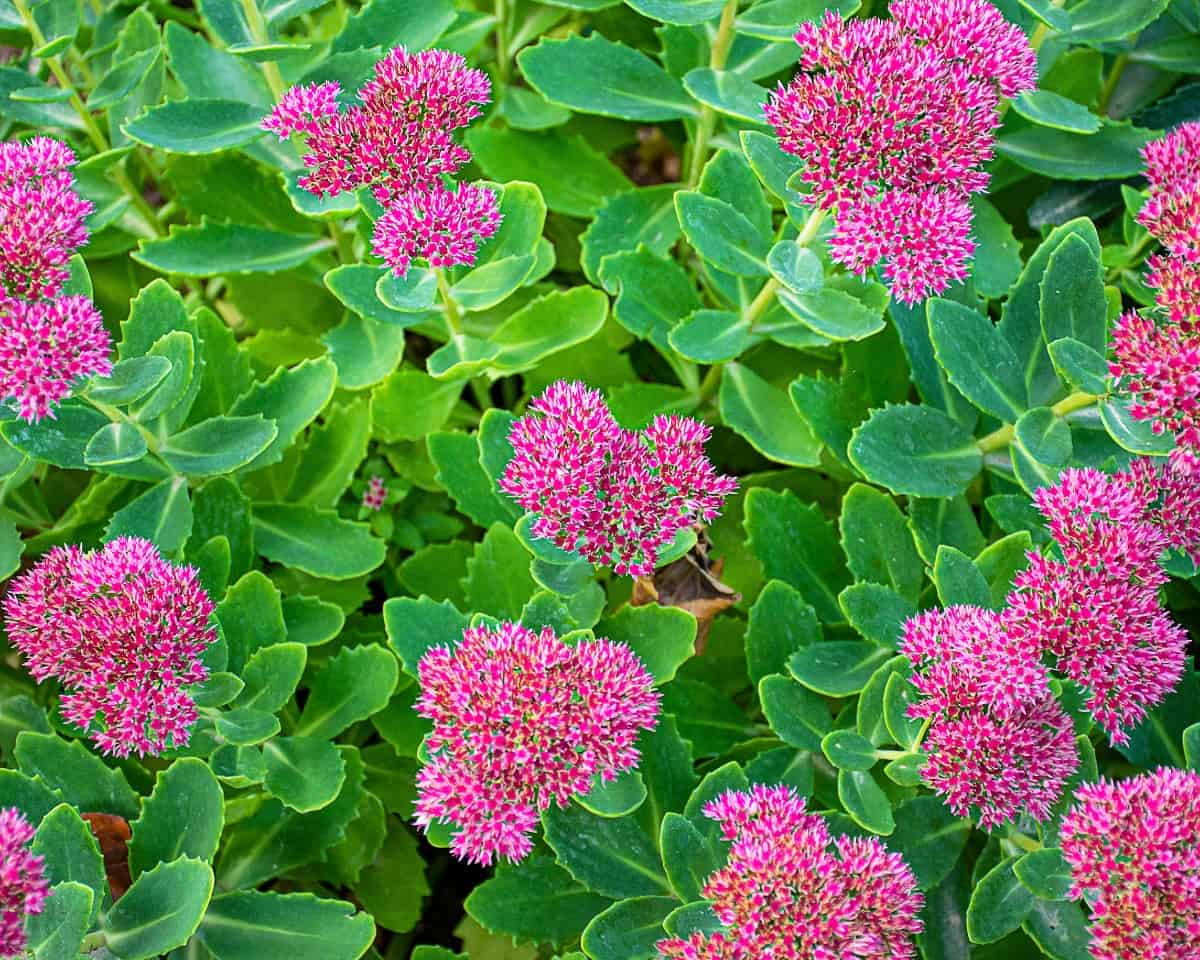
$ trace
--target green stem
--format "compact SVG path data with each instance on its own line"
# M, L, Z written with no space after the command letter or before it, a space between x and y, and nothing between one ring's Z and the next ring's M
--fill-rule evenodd
M884 749L876 749L875 753L876 759L891 760L898 759L908 755L907 751Z
M707 105L703 105L686 165L688 189L694 189L699 183L700 177L707 155L710 140L715 129L717 115L714 109ZM737 12L738 0L727 0L716 35L712 43L709 66L712 70L720 71L725 67L734 38L734 22Z
M1129 56L1124 53L1115 58L1113 65L1099 95L1098 104L1098 112L1102 115L1107 115L1111 98L1117 87L1129 63Z
M715 395L720 385L724 364L716 363L710 367L700 384L698 394L701 406Z
M145 441L150 452L157 456L159 448L159 438L149 430L116 407L89 397L85 394L85 399L100 412L104 414L111 422L127 424L136 429Z
M461 311L451 295L448 281L444 270L440 268L435 268L435 272L447 327L451 337L461 336L463 332Z
M494 7L495 16L497 21L495 32L496 54L496 67L499 80L503 83L508 83L510 72L510 66L508 53L509 13L507 0L495 0Z
M757 322L770 306L781 285L776 279L771 277L743 313L743 319L747 321L752 329ZM796 238L796 244L801 247L807 247L812 243L828 215L828 211L818 208L813 211L800 234Z
M269 39L266 23L257 5L256 0L242 0L242 6L252 38L256 44L266 44ZM273 62L263 62L261 66L265 77L277 102L282 97L285 87L277 64Z
M1038 841L1033 839L1022 833L1015 831L1011 831L1005 839L1018 848L1027 852L1036 852L1043 849L1042 844Z
M1050 408L1056 416L1062 417L1095 404L1101 397L1081 391L1072 394L1055 404ZM996 430L977 441L977 445L982 454L987 454L1001 450L1010 445L1014 437L1015 429L1013 425L1009 424Z
M329 219L328 224L328 231L335 244L338 258L341 263L346 264L355 262L352 239L348 233L344 231L335 219Z
M86 935L80 946L80 952L86 954L100 949L105 946L107 942L105 933L98 931Z

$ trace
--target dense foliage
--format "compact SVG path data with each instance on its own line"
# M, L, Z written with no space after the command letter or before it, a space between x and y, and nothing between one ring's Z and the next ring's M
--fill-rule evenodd
M186 0L0 0L0 575L4 580L0 714L0 957L205 960L762 960L847 958L1181 960L1200 956L1200 88L1200 3L1190 0Z

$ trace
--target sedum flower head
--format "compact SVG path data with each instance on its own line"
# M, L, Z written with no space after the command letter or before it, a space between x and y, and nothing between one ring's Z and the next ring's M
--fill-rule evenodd
M1064 817L1061 833L1062 852L1072 870L1072 897L1087 897L1092 913L1092 955L1099 960L1128 960L1132 958L1187 958L1200 956L1200 772L1162 768L1124 781L1083 784L1076 793L1077 804Z
M495 193L477 184L460 183L452 190L437 183L426 189L414 189L397 196L375 225L372 251L385 262L397 276L405 276L414 258L425 259L433 268L474 264L480 242L493 236L499 227L501 218Z
M74 384L83 378L111 373L111 339L99 313L85 296L66 296L51 300L0 300L0 397L17 404L19 416L31 422L53 415L53 407L70 394Z
M41 913L49 890L49 883L44 874L43 858L31 855L28 845L34 836L34 829L19 810L13 807L0 810L0 958L7 960L26 956L25 916Z
M668 939L657 944L660 956L682 960L805 957L823 960L857 957L901 960L917 956L912 939L923 928L918 916L924 903L914 875L900 854L890 853L878 838L832 838L823 818L806 811L805 800L787 786L755 786L748 792L728 792L705 806L704 813L722 825L724 836L731 844L727 864L708 877L703 893L727 929L713 934L695 933L688 939Z
M1138 221L1159 240L1171 255L1193 263L1200 260L1200 122L1190 122L1177 127L1164 137L1148 144L1142 152L1149 184L1149 196L1138 216Z
M1046 820L1078 763L1071 721L1051 694L1036 639L1004 631L1000 616L993 611L963 605L921 613L906 622L902 650L913 666L912 682L922 697L909 708L910 715L930 720L923 747L928 757L921 774L957 816L967 816L978 810L980 825L986 829L1016 818L1023 809L1037 819Z
M833 10L821 21L802 24L795 37L802 50L798 75L774 92L764 108L784 150L803 160L802 177L812 187L810 202L837 211L838 225L832 250L835 259L859 275L881 261L899 299L912 303L965 277L971 253L969 195L986 189L989 177L982 167L992 158L1001 95L1013 96L1036 85L1036 55L1022 33L983 0L955 0L942 4L895 0L891 20L845 20Z
M627 431L618 425L599 392L577 382L559 381L530 404L533 412L515 421L509 436L515 451L499 485L525 509L537 514L532 532L597 564L611 564L619 574L650 575L661 547L671 542L679 531L701 520L710 521L717 515L725 498L737 488L735 479L718 474L703 452L710 428L694 420L676 416L658 416L642 432Z
M175 565L164 559L150 541L138 538L118 538L89 553L74 546L54 548L25 575L13 582L5 599L6 631L36 680L56 679L62 686L61 711L66 720L87 730L103 752L116 756L158 754L169 747L186 745L197 712L187 686L204 680L208 673L200 658L209 644L216 640L216 629L209 623L214 607L192 567Z
M1200 451L1200 334L1179 323L1161 322L1152 316L1129 312L1117 320L1112 333L1113 360L1110 371L1133 396L1130 412L1136 420L1150 420L1156 433L1170 432L1176 435L1179 446Z
M67 263L77 248L87 242L88 234L85 220L93 206L74 191L74 178L70 168L76 163L75 155L64 143L48 138L37 137L27 142L0 142L0 300L11 298L36 299L56 296L68 278Z
M1189 555L1195 564L1200 565L1200 458L1178 450L1172 457L1163 460L1146 457L1136 458L1122 478L1132 486L1139 501L1147 505L1141 519L1156 526L1168 547Z
M1004 616L1006 632L1036 645L1056 658L1056 669L1078 684L1087 695L1087 708L1115 745L1128 742L1127 728L1137 723L1172 690L1181 677L1185 663L1187 635L1162 608L1157 591L1167 578L1158 561L1168 541L1164 528L1144 520L1150 503L1126 478L1089 469L1064 471L1056 487L1039 490L1036 498L1062 554L1063 560L1031 553L1029 567L1016 576Z
M434 647L419 663L421 694L414 708L434 725L424 744L430 758L417 777L416 823L426 829L435 822L450 822L457 830L451 848L456 857L486 865L501 857L516 862L527 856L539 814L553 803L564 807L573 796L588 793L597 777L606 783L638 763L636 744L640 731L654 728L660 705L651 674L627 646L602 639L567 646L547 627L539 633L506 621L493 629L483 626L467 629L458 648Z
M368 485L363 494L362 506L375 512L381 509L387 497L387 487L382 477L374 474L368 481Z

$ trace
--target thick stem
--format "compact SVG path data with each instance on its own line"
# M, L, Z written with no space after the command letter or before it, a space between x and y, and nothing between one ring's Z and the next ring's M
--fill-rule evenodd
M496 65L497 75L501 82L507 83L510 75L510 66L508 50L509 36L509 17L508 0L495 0L494 11L497 22L495 32L496 54Z
M698 184L707 155L709 143L716 125L716 112L710 106L704 105L696 125L696 130L686 165L688 189L694 189ZM737 12L738 0L727 0L720 22L717 34L712 43L709 67L718 71L724 69L734 38L734 22Z
M262 44L267 43L269 39L266 23L257 5L256 0L242 0L243 9L251 35L255 43ZM282 97L285 87L277 64L273 62L265 62L260 65L277 102Z
M1099 95L1098 106L1098 112L1102 115L1107 115L1111 99L1129 63L1129 55L1121 54L1115 58L1113 65Z
M1027 852L1036 852L1043 849L1042 843L1024 834L1017 831L1012 831L1004 838L1016 847Z
M1072 394L1050 407L1055 416L1061 417L1078 410L1091 406L1101 398L1096 395L1080 391ZM977 441L977 445L981 453L986 454L1002 450L1011 444L1015 431L1014 426L1010 424L996 430Z
M434 267L437 280L439 293L442 301L444 315L449 334L452 338L462 335L462 316L458 305L454 300L451 294L448 281L444 269Z
M721 381L724 363L717 363L710 367L699 387L698 395L700 404L703 404L716 394Z
M743 313L743 319L748 321L751 329L771 305L781 285L776 279L770 278ZM806 247L811 244L828 216L828 211L818 208L811 213L807 222L795 241L800 247Z

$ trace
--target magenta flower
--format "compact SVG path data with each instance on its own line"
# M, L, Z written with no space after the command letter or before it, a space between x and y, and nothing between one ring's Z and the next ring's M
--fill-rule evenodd
M93 206L78 196L73 189L74 179L71 169L77 159L68 146L53 139L38 137L24 143L12 142L0 143L0 301L11 298L36 299L56 296L69 276L66 266L73 253L88 240L88 232L85 221Z
M5 599L6 632L36 680L56 679L62 685L61 712L67 721L87 730L103 752L116 756L159 754L171 745L184 746L198 714L187 686L204 680L209 672L199 658L218 636L210 620L215 607L199 582L195 568L166 562L151 542L136 538L119 538L90 553L73 546L53 548L32 570L13 582Z
M44 874L43 858L33 856L26 847L34 837L35 830L18 809L13 807L0 810L0 958L18 958L26 955L25 916L41 913L50 885Z
M54 417L53 407L70 394L73 386L83 378L111 373L111 339L100 315L91 302L84 296L68 296L50 300L27 301L12 299L0 302L0 397L17 404L20 417L33 423L44 417Z
M1036 56L1022 32L982 0L955 0L947 5L898 0L892 4L893 19L845 21L833 10L819 23L802 23L795 37L802 50L799 72L788 85L777 88L764 108L784 150L803 160L802 178L813 188L808 200L824 209L837 209L838 228L833 250L834 259L859 275L882 260L897 298L912 303L964 277L973 247L968 235L970 226L969 195L986 189L989 177L982 167L992 158L1001 95L1013 96L1036 85Z
M1155 433L1167 431L1176 434L1178 446L1200 450L1200 334L1190 332L1184 324L1157 322L1154 317L1128 312L1119 319L1112 332L1113 361L1110 365L1111 372L1134 397L1129 411L1137 420L1152 420Z
M434 647L419 662L421 692L414 709L434 723L424 745L430 759L417 775L416 823L424 829L436 822L450 823L457 829L451 848L457 857L486 865L501 857L516 863L529 853L539 813L554 803L564 807L573 796L588 793L597 777L605 783L638 764L638 733L656 726L660 700L652 677L628 646L601 639L566 645L548 627L538 633L506 621L493 630L483 626L467 629L458 648Z
M500 482L500 488L537 516L532 533L598 564L611 564L617 573L647 576L653 572L660 547L671 542L681 529L716 517L725 498L737 488L735 479L718 474L702 449L710 434L709 427L688 418L661 415L640 433L620 428L599 393L577 382L559 381L530 403L532 412L517 420L509 433L515 452Z
M422 258L434 267L474 264L480 242L493 236L499 227L501 219L495 194L487 188L474 184L459 183L453 191L438 183L426 189L415 189L397 196L384 214L376 221L373 238L373 252L385 262L397 276L404 276L414 258Z
M306 136L308 151L303 160L310 173L299 181L301 186L318 195L335 194L368 186L384 206L412 190L429 190L445 175L453 175L471 156L452 139L451 132L470 123L490 99L490 82L483 72L468 68L463 57L446 51L432 50L411 54L398 46L376 64L373 77L358 90L359 103L339 112L337 100L341 87L332 82L292 88L262 125L284 138L300 132Z
M1061 833L1062 853L1072 869L1072 897L1086 897L1091 908L1092 955L1099 960L1129 960L1133 958L1189 958L1200 956L1200 773L1162 768L1124 781L1083 784L1077 792L1077 804L1064 817Z
M1186 259L1182 256L1172 256L1157 254L1147 260L1148 272L1146 278L1147 285L1156 290L1156 305L1172 323L1179 325L1182 333L1188 334L1193 348L1200 340L1200 263L1200 259Z
M374 511L380 510L384 504L387 494L387 487L382 477L374 474L370 479L367 487L363 494L362 505L367 509Z
M928 757L921 774L957 816L967 816L978 810L980 825L986 829L1017 818L1023 809L1036 819L1046 820L1078 763L1071 722L1052 695L1036 638L1004 631L999 614L980 608L958 606L921 613L907 621L901 650L913 665L912 682L923 698L909 707L909 715L930 721L923 748Z
M1177 127L1166 136L1147 145L1143 150L1147 178L1150 184L1149 196L1138 217L1139 222L1174 256L1194 263L1200 259L1200 122L1190 122Z
M1169 538L1163 527L1145 520L1150 505L1133 483L1095 470L1065 470L1056 486L1037 491L1036 499L1062 552L1063 560L1029 554L1030 567L1016 575L1003 618L1008 635L1039 646L1056 658L1056 669L1077 683L1087 695L1087 708L1115 745L1129 741L1126 728L1136 724L1175 687L1185 667L1187 636L1161 606L1157 589L1168 579L1158 562Z
M1200 459L1186 451L1176 451L1169 459L1161 460L1144 457L1135 459L1122 477L1133 487L1139 500L1147 505L1141 519L1158 527L1167 545L1190 556L1195 564L1200 565Z
M924 903L914 875L900 854L890 853L877 838L832 838L823 818L806 811L805 800L788 787L755 785L749 792L727 792L704 807L705 815L721 823L726 840L732 841L727 864L708 877L703 893L727 930L711 934L695 933L688 939L666 939L656 945L660 956L682 960L747 960L774 957L808 957L825 960L853 957L903 960L917 956L912 938L923 930L919 915Z

